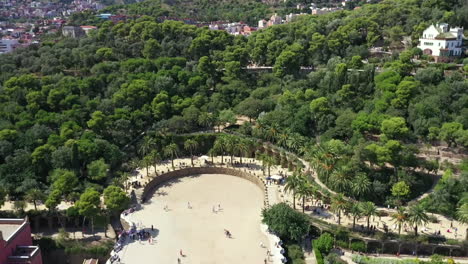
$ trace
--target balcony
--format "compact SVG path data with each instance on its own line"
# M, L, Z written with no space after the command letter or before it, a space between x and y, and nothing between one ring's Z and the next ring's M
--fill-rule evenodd
M35 258L40 256L39 255L39 247L35 246L18 246L13 254L14 255L9 256L8 259L7 264L16 264L33 263Z

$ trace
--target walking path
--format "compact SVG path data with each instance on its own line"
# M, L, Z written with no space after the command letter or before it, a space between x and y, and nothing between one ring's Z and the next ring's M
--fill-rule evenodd
M429 261L430 259L431 258L423 257L403 256L399 256L399 257L392 255L381 255L375 256L369 255L365 255L365 256L370 258L387 259L396 259L400 260L409 259L417 259L423 261ZM340 257L349 264L353 264L357 263L352 260L354 254L348 251L344 251L344 255ZM468 264L468 258L452 258L454 259L456 263L461 264ZM445 257L444 259L446 262L449 258Z

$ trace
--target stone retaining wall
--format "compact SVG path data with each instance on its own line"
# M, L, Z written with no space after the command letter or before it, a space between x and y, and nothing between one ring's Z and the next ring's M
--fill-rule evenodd
M264 193L264 203L267 208L269 206L267 190L264 180L259 177L246 172L242 171L238 169L231 168L217 167L191 167L168 172L155 177L144 187L143 192L141 196L138 200L142 203L150 199L153 194L153 191L160 185L170 180L188 176L203 174L222 174L234 176L242 178L247 180L253 183L259 187Z

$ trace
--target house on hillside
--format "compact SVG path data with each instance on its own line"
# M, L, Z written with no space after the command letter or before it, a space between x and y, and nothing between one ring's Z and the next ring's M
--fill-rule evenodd
M422 36L419 40L418 48L422 50L424 54L433 56L437 62L441 62L450 61L457 57L462 55L463 29L459 27L450 28L448 24L444 23L440 23L442 24L431 25L424 31Z
M85 32L81 27L75 26L64 26L62 29L62 35L65 37L77 38L85 36Z

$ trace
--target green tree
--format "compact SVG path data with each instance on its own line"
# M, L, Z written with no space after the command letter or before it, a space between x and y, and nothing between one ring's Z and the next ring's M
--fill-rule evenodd
M57 192L61 197L71 194L72 192L76 187L78 183L78 179L73 171L66 170L62 169L57 169L53 171L52 170L51 177L52 183L51 187L52 193L56 192L53 196L55 196Z
M441 128L439 134L440 139L446 141L449 147L451 147L453 143L456 147L457 145L456 138L457 132L463 129L463 125L461 123L455 122L450 122L448 123L444 123Z
M268 226L272 231L276 233L281 237L299 242L309 231L310 226L309 219L306 215L296 211L284 203L280 203L272 206L272 207L262 210L262 222Z
M184 142L184 149L190 152L191 159L191 163L192 167L194 166L193 159L193 151L195 151L198 147L199 145L197 141L192 139L189 139Z
M288 74L293 74L297 73L300 69L300 55L295 52L288 50L284 50L278 57L273 68L273 71L277 77L281 78Z
M126 194L120 187L112 185L110 185L105 189L103 193L104 195L104 203L107 209L113 213L118 213L126 209L130 203L130 199Z
M92 188L87 188L84 193L82 193L79 199L76 203L75 205L77 208L79 212L79 214L83 216L91 219L91 227L93 235L94 235L94 218L99 214L100 210L100 196L99 192L98 192Z
M158 57L159 53L161 50L161 46L157 40L153 39L150 39L145 42L144 47L142 51L142 54L145 58L150 59L154 59Z
M381 129L382 133L386 135L387 137L391 139L404 137L408 132L409 130L406 125L405 119L401 117L394 117L387 119L382 122Z
M37 188L35 188L27 191L25 197L26 201L31 202L34 204L34 208L37 212L37 201L44 201L46 198L46 196L43 191Z
M95 181L99 181L103 180L107 177L110 166L106 164L103 158L96 160L87 165L88 175L89 178Z
M5 189L0 187L0 208L3 207L3 206L5 203L7 193Z
M393 196L397 197L397 198L401 203L401 198L405 197L405 196L409 195L410 191L410 186L404 181L399 181L392 186L391 191Z

